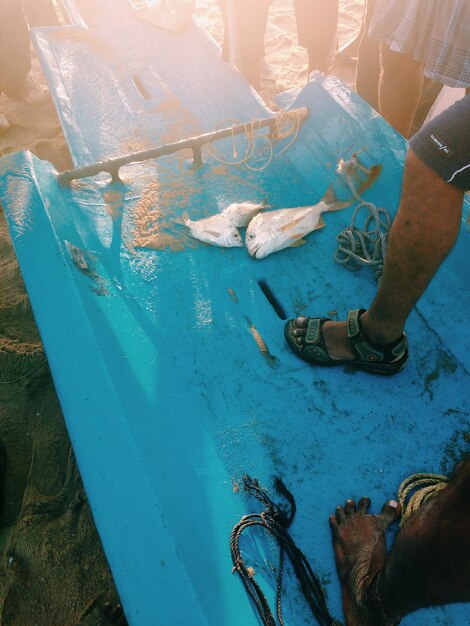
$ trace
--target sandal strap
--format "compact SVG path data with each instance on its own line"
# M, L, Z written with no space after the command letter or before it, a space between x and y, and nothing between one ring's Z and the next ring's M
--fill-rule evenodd
M322 326L325 321L329 321L329 318L319 317L310 317L308 323L306 333L304 339L304 350L317 358L321 357L328 360L329 356L322 335Z
M305 343L314 344L318 343L322 340L321 331L321 318L314 318L310 317L308 323L306 334L304 339Z
M374 346L366 336L362 329L359 318L365 311L365 309L350 310L347 317L347 331L349 339L354 350L362 360L372 362L394 361L393 357L401 357L407 349L407 340L404 332L398 340L385 346Z

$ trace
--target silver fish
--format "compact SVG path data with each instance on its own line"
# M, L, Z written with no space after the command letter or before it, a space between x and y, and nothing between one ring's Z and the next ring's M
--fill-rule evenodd
M262 202L257 204L249 201L240 203L232 203L225 208L221 213L221 215L228 217L235 227L246 227L255 215L256 215L261 211L269 206L266 198Z
M182 221L189 230L192 237L209 244L222 247L243 247L243 241L239 232L228 217L221 214L216 214L212 216L193 221L186 216L184 216Z
M246 233L246 244L249 254L256 259L261 259L272 253L286 248L300 246L307 242L304 237L311 232L326 225L321 215L323 212L343 209L351 204L353 200L343 201L338 201L336 197L332 186L330 186L318 204L310 206L280 209L256 215L249 224Z

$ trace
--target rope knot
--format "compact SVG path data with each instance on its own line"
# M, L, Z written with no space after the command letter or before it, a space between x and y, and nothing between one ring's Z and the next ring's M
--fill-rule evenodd
M358 168L358 162L357 158L353 155L349 160L340 159L337 165L336 170L338 174L346 176L353 176L356 172Z

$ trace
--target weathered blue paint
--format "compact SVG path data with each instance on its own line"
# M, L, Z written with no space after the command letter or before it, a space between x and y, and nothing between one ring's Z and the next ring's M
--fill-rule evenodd
M347 188L335 172L336 161L358 150L365 165L382 164L381 175L364 197L395 212L399 197L405 142L370 108L336 80L317 77L302 90L292 106L308 105L310 112L294 146L259 173L208 161L195 173L180 155L126 168L123 186L93 179L60 188L53 167L24 152L0 160L1 198L96 522L131 626L253 625L258 622L238 579L232 575L228 543L231 529L243 514L260 509L232 487L246 471L270 488L273 475L279 475L295 495L299 509L291 532L324 582L331 612L342 617L327 518L348 497L370 496L376 512L407 475L417 471L449 471L469 432L468 231L466 215L457 245L408 321L411 360L404 373L388 379L342 369L315 369L298 360L284 344L282 321L258 285L265 280L290 318L301 311L343 317L348 309L368 304L376 288L368 270L352 274L333 262L336 235L350 222L352 209L326 216L327 227L309 236L307 245L254 262L243 249L219 249L188 240L184 228L171 220L186 211L194 218L214 213L231 201L268 199L276 208L317 201L331 182L344 198ZM68 2L72 16L81 15L82 24L35 32L35 40L76 166L213 129L223 119L247 120L270 112L237 73L219 61L216 44L196 26L177 36L122 17L126 2L90 2ZM246 558L272 597L276 577L269 567L277 558L272 546L258 534L244 544ZM420 612L403 620L406 625L464 624L470 620L470 608L462 605ZM136 215L152 214L171 245L181 250L135 247ZM290 576L286 580L285 624L313 623ZM249 327L256 328L270 354L261 349Z

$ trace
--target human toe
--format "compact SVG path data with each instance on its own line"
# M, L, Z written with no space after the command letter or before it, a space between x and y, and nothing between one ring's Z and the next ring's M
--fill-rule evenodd
M117 606L112 607L112 609L109 615L110 621L118 626L121 626L121 624L126 624L125 619L122 607L120 604L115 605Z
M346 502L344 509L346 516L350 516L352 514L356 512L356 505L354 500L350 499L349 498Z
M301 337L305 336L308 327L309 319L308 317L298 317L293 319L292 319L287 322L287 326L289 331L293 337Z
M298 317L293 320L292 321L296 329L307 329L309 321L309 317L301 316L299 317Z
M370 508L371 502L369 498L367 497L363 497L359 500L358 504L357 511L362 514L366 514L369 508Z
M101 612L104 616L108 617L111 615L113 608L113 607L109 602L105 602L101 608Z
M331 514L329 517L329 524L331 529L334 533L337 532L338 528L338 522L336 512L335 514Z
M346 519L346 514L344 509L342 506L338 505L335 510L335 516L338 524L341 524L345 522L347 518Z
M400 503L395 500L388 500L383 506L381 511L380 516L383 519L387 526L395 521L399 518L401 511Z

